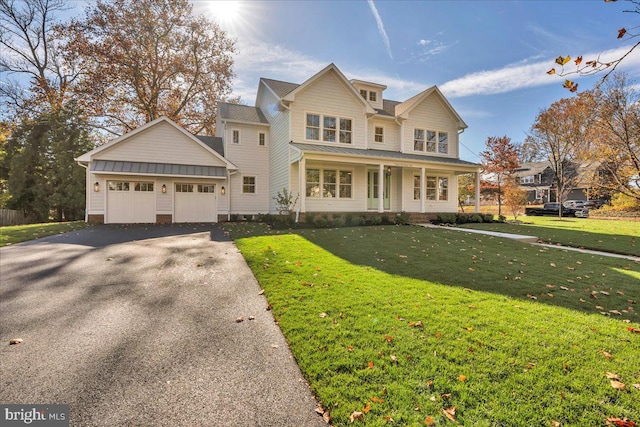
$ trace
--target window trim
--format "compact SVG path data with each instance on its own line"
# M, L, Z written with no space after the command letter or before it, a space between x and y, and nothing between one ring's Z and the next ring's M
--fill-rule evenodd
M374 143L383 144L385 143L384 138L385 131L385 127L382 125L375 125L374 123L373 127L374 133L373 131L374 137ZM382 131L382 133L380 134L376 133L377 129L381 129ZM381 141L378 141L376 137L381 136Z
M413 199L414 201L418 201L422 199L422 198L421 175L417 175L415 174L413 175L414 181L414 186L413 184L414 194ZM416 185L417 182L417 187Z
M266 133L264 132L259 132L258 135L258 146L261 147L265 147L266 145Z
M321 199L338 200L354 200L354 169L342 168L328 166L326 167L306 167L304 173L304 193L306 198L317 200ZM320 190L317 197L312 195L307 194L307 175L309 170L315 170L319 172L319 175L317 185ZM335 171L336 182L330 184L335 186L335 197L328 197L324 195L324 175L325 171ZM343 172L351 175L351 182L348 184L341 184L341 175ZM349 185L351 189L349 197L341 197L341 187Z
M370 102L377 103L377 91L371 91L370 89L369 93L369 97L368 101Z
M424 191L425 201L430 202L448 202L450 199L451 180L451 176L445 175L425 175L425 187ZM447 179L447 184L446 188L447 196L446 198L441 198L442 189L441 184L443 179ZM430 189L434 191L434 198L429 198L427 192ZM429 181L431 178L434 182L435 186L429 188ZM422 196L422 189L421 194Z
M324 114L311 111L304 111L304 141L315 143L330 144L328 145L341 144L347 146L354 146L355 120L353 117L342 116L335 114L329 114L331 113ZM310 115L319 117L319 128L311 127L307 124L308 116ZM336 126L335 129L329 128L325 128L324 124L325 122L325 118L330 118L335 119ZM307 129L318 129L318 139L309 139L307 136ZM324 139L325 130L329 130L335 133L335 141L329 141ZM351 142L341 142L341 132L348 132L351 136ZM347 120L351 122L350 131L342 130L341 124L343 120Z
M241 136L240 131L239 129L231 129L232 136L231 141L233 144L240 145ZM237 142L235 137L237 132Z
M258 183L256 175L242 175L241 188L241 194L254 195L258 194L257 189L257 183ZM245 185L249 186L253 185L253 192L246 192L245 189ZM245 184L245 178L253 178L253 184Z
M417 126L413 128L414 137L413 138L413 151L419 153L423 153L441 155L448 155L450 152L450 145L451 147L450 136L451 132L448 131L417 127ZM423 132L423 150L416 150L416 130L419 130ZM447 152L441 152L440 150L440 135L447 135L447 144L446 142ZM435 140L431 141L428 137L430 132L435 135ZM433 150L430 150L430 141L433 145Z

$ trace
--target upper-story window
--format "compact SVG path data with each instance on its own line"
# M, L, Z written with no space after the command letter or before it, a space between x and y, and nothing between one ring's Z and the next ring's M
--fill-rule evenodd
M259 138L258 145L261 146L265 146L266 142L265 141L265 133L259 133Z
M448 154L448 133L431 130L420 129L416 128L414 131L414 151L433 153L437 152L441 154Z
M520 178L521 184L533 184L534 182L534 176L524 176Z
M374 131L374 141L378 143L383 143L384 141L384 129L383 127L375 126Z
M338 141L341 143L352 144L352 120L350 119L333 116L322 116L318 114L306 114L306 131L305 136L307 140L321 141L320 136L322 134L322 141L327 142L334 142Z
M235 144L239 144L240 140L240 131L238 130L233 130L232 133L232 142Z
M366 101L367 97L367 90L363 89L360 89L360 94Z
M373 91L370 91L369 94L369 101L374 102L378 101L377 100L377 92Z

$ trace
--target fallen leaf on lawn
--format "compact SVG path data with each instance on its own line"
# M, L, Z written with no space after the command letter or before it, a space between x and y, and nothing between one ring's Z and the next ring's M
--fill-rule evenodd
M354 347L350 345L347 347L348 351L352 352L354 349Z
M447 399L451 398L451 393L444 393L439 396L443 399Z
M606 374L605 374L608 379L614 379L618 380L622 379L616 374L611 372L606 372Z
M552 262L550 264L551 267L556 267L556 264Z
M600 351L599 349L599 353L603 355L608 359L611 359L612 357L613 356L609 353L601 349Z
M609 292L604 291L600 291L601 294L608 296L610 295Z
M264 289L261 289L258 294L259 295L263 295L265 291Z
M536 363L529 362L526 366L525 369L531 369L536 366Z
M428 426L434 426L435 424L435 420L430 416L426 416L428 417L424 420L424 424Z
M320 318L324 318L328 317L328 314L323 312L324 313L320 313L319 316Z
M560 286L560 289L565 290L567 290L568 292L569 288L565 286Z
M455 415L456 409L455 405L454 407L447 408L443 409L443 411L446 417L452 421L456 421Z
M384 401L384 399L380 398L374 396L374 397L371 398L371 401L377 403L383 403ZM386 389L384 389L383 392L384 393Z
M374 367L374 363L371 361L369 361L368 364L368 369L373 369Z
M238 323L245 321L243 320L245 319L241 316L239 317L235 320L237 324Z
M23 342L23 339L19 338L14 338L9 341L9 345L15 345L19 344Z
M608 425L614 425L620 427L634 427L637 425L635 422L631 421L626 418L622 419L615 417L610 417L606 420Z
M383 339L389 342L392 342L393 341L393 337L389 335L383 335Z
M383 416L383 419L387 420L386 421L390 423L394 423L393 417L392 419L390 416Z
M596 306L594 307L598 310L604 310L604 307L600 306Z
M435 335L436 338L441 338L441 334L437 333Z
M619 390L625 390L626 388L625 384L619 381L613 380L613 378L610 382L612 387Z
M637 389L640 390L640 384L633 384L632 386Z
M477 307L473 305L469 305L468 308L470 309L474 309Z
M468 326L467 325L466 330L470 332L473 331L473 327L472 326Z
M632 327L626 327L628 328L626 329L632 333L640 333L640 329Z
M623 314L620 311L616 310L609 310L609 312L613 314L619 315Z
M391 362L398 363L398 358L394 355L390 355L390 359L393 361Z
M435 395L434 395L430 397L430 399L432 402L436 402L437 399Z
M362 412L364 413L368 413L370 411L371 407L371 403L369 402L367 402L366 406L363 407Z
M552 420L552 423L551 423L553 427L561 427L562 425L561 423L555 420Z
M250 316L249 315L248 320L255 320L255 316Z
M459 381L464 382L466 381L466 376L462 375L459 375L458 378Z
M323 420L328 424L330 423L331 419L330 413L327 411L322 414L322 416Z
M537 300L537 297L533 295L529 294L527 294L527 297L533 300Z
M364 417L362 412L355 411L351 414L350 418L350 422L352 423L356 420L363 420Z
M318 406L315 408L315 412L319 414L320 415L324 414L324 412L325 412L323 407L322 406Z

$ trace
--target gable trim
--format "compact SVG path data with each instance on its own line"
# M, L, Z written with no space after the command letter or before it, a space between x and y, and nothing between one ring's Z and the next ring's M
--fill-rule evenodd
M457 122L459 129L466 129L468 126L442 93L437 86L434 85L417 95L402 103L398 104L395 108L396 116L403 119L407 119L410 112L418 105L431 95L435 94L449 111Z

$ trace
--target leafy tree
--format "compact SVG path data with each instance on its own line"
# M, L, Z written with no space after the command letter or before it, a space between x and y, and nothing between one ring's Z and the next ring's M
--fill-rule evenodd
M566 195L571 189L577 179L577 166L576 161L579 152L587 143L588 128L592 120L591 107L592 97L587 93L582 93L578 97L562 99L555 102L549 107L539 113L527 139L527 143L535 145L542 158L548 160L554 176L554 182L556 187L558 202L562 203ZM559 216L563 215L560 209Z
M79 74L74 65L75 61L64 62L61 56L59 40L54 29L57 21L55 15L67 9L67 2L63 0L0 0L0 46L2 47L0 55L0 73L3 77L3 83L0 87L0 100L5 103L4 115L11 118L24 114L34 116L46 111L55 111L61 108L69 95L69 87ZM12 75L18 75L22 79L10 80Z
M114 134L136 128L163 115L167 116L195 134L202 133L213 134L216 120L216 104L230 93L230 81L232 77L232 55L235 50L234 43L218 25L202 16L193 17L191 3L186 0L98 0L95 5L89 6L83 20L75 20L61 29L67 40L65 47L66 58L70 61L78 57L85 69L75 89L79 97L87 101L85 106L90 116L98 118L95 124Z
M592 108L595 117L589 129L590 135L589 142L580 153L582 159L598 166L588 178L599 193L609 194L618 192L630 197L640 200L640 93L624 74L617 74L603 85L592 90Z
M492 175L496 184L496 192L498 203L498 215L501 216L502 196L502 187L505 182L516 170L521 165L518 156L519 150L511 141L510 137L504 136L502 137L488 137L486 144L486 149L480 153L485 173Z
M560 72L553 68L546 72L551 75L556 74L563 77L573 74L588 76L607 71L601 80L605 81L611 73L615 71L619 64L640 46L640 41L635 41L633 45L621 56L613 60L603 61L600 56L586 61L580 55L572 61L576 69L568 70L565 69L565 65L569 64L572 60L570 56L560 56L556 58L555 63L560 66ZM637 31L640 26L635 26L631 28L624 27L617 30L617 39L625 42L634 40L640 37L640 32ZM625 9L624 12L640 15L640 0L624 0L625 3L630 4L631 9ZM578 84L566 78L563 86L572 92L576 92L578 88ZM619 0L604 0L608 3L613 3Z
M505 204L517 222L518 215L524 212L524 209L528 201L527 194L527 190L520 187L516 179L509 179L506 183L504 188Z
M469 199L475 198L475 174L465 174L459 176L458 183L458 203L463 213L464 211L464 202Z

